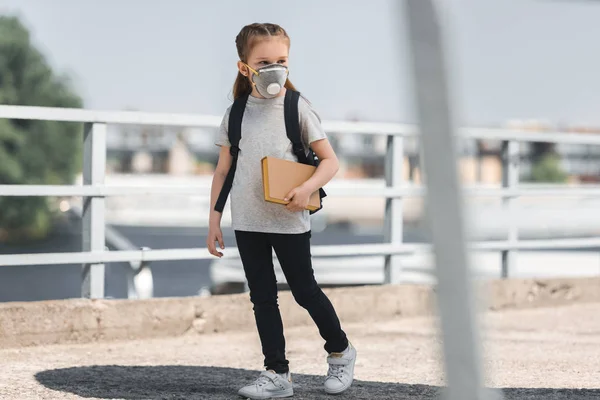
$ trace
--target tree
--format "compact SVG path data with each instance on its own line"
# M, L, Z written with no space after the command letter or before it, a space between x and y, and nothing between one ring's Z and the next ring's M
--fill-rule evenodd
M71 183L80 164L82 137L82 125L77 123L68 123L48 121L14 120L0 119L0 184L64 184ZM82 99L75 94L67 77L55 74L43 55L32 45L29 32L16 17L0 16L0 104L55 107L82 108ZM0 192L0 234L10 240L23 240L45 237L51 228L52 216L52 209L47 198L39 197L18 198L14 197L2 197Z
M532 167L529 181L541 183L562 183L566 182L568 177L561 165L561 160L554 143L544 142L533 142L531 145L531 151L530 156Z
M559 156L554 153L547 153L539 158L532 164L532 168L530 180L533 182L542 183L565 183L568 177L564 170L561 167L561 161Z

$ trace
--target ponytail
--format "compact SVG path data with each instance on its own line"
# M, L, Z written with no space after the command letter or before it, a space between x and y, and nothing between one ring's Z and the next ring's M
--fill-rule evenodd
M233 95L235 100L241 97L248 95L252 92L252 85L247 77L242 74L238 70L238 74L235 81L233 89Z
M297 90L294 85L293 85L289 79L287 79L284 86L287 89L294 90L292 91L297 91Z

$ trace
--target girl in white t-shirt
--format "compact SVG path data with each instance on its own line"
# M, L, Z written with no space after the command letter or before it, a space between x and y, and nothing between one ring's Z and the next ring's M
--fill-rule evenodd
M291 142L286 135L283 106L286 90L296 90L288 79L288 59L290 40L285 30L276 24L251 24L243 28L236 38L237 51L239 56L237 77L233 91L234 98L246 101L242 122L241 139L238 146L232 146L228 138L228 124L231 106L223 119L216 145L221 146L218 164L212 182L210 222L207 246L211 254L221 258L224 245L220 226L223 204L219 197L236 154L235 174L231 186L232 224L248 284L264 358L265 369L254 383L240 389L239 395L253 399L262 399L288 397L293 395L292 381L286 356L282 321L277 301L277 287L272 256L275 251L291 291L298 304L309 312L325 342L329 367L325 383L325 392L333 394L341 393L352 385L356 351L347 339L333 306L316 282L311 262L310 241L310 216L306 209L310 195L330 181L338 171L339 165L337 158L321 126L319 118L305 99L301 98L298 106L300 130L304 149L311 147L320 160L320 164L311 178L288 194L289 204L283 205L266 202L262 186L261 159L266 156L296 160Z

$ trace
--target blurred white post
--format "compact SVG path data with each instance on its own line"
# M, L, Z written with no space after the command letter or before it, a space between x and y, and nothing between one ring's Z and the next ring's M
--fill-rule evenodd
M153 297L154 288L153 281L153 276L151 268L151 262L146 260L142 260L139 265L139 269L135 273L133 277L133 285L135 289L135 298L140 299L149 299ZM142 247L141 250L144 253L152 250L148 247Z
M397 187L401 186L403 178L403 159L404 153L403 144L404 138L400 136L389 135L387 139L387 147L385 163L385 179L387 187ZM384 221L384 241L388 243L397 244L401 244L403 240L403 221L402 198L387 198L386 203ZM384 278L384 284L390 284L398 283L400 271L399 259L397 256L385 255Z
M408 33L412 62L412 70L425 173L427 216L432 238L438 286L437 302L441 320L445 359L446 380L448 384L447 399L458 400L485 399L480 366L480 342L475 318L472 283L466 248L461 193L457 169L454 121L452 116L439 21L432 0L406 0Z
M83 185L104 184L106 160L106 138L107 128L105 123L85 123L84 128L83 171ZM105 201L103 197L83 197L82 226L82 251L101 252L105 250ZM103 298L105 282L105 264L84 264L82 274L82 297L91 298Z
M518 142L514 141L504 141L502 144L502 182L504 188L513 189L517 188L519 181L520 146ZM515 196L511 196L503 198L503 205L509 217L508 232L508 236L507 241L511 244L516 244L518 240L518 228L515 223L514 213L517 199ZM516 250L502 250L502 269L501 274L502 278L508 278L510 271L514 269L516 258Z

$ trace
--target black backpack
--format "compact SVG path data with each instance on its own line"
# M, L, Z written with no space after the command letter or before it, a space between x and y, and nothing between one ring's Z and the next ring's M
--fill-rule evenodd
M249 94L235 100L230 111L228 129L228 137L231 145L230 150L232 157L232 163L215 206L215 210L222 213L232 186L235 173L237 166L238 155L240 151L239 144L241 137L241 129L243 116ZM292 144L293 152L299 162L307 165L318 166L319 162L318 158L309 146L308 157L306 154L302 143L299 116L298 105L300 96L299 92L287 89L284 101L284 116L286 132L289 140ZM316 210L308 212L312 215L322 209L322 199L327 196L324 190L320 187L319 192L320 200L320 207Z

